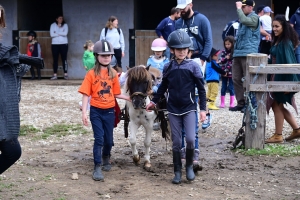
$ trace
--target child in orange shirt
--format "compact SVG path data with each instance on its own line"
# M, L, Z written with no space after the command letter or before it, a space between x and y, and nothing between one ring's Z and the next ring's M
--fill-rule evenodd
M95 67L88 71L78 91L83 95L82 100L82 120L84 125L88 126L88 119L86 114L88 99L91 95L90 106L90 119L94 135L94 145L93 149L94 163L93 179L97 181L103 181L104 177L101 170L101 163L102 165L102 170L107 171L111 169L110 159L112 146L114 145L113 140L113 133L115 114L114 115L115 98L119 98L131 101L130 100L129 96L123 95L121 93L117 72L110 66L111 59L114 52L112 45L107 40L102 40L95 43L94 48L94 54L96 61Z

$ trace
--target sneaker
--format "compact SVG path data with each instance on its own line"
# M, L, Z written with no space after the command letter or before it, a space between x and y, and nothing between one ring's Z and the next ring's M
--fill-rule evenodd
M211 113L207 113L206 115L206 119L202 124L202 129L204 130L210 127L210 126L212 122L212 114Z
M64 78L66 80L68 80L69 79L67 75L65 75Z
M286 141L290 141L295 139L300 138L300 129L295 129L297 130L293 130L293 131L290 136L289 136L286 138L285 139Z
M282 134L273 133L275 134L266 140L265 141L266 144L271 143L282 143L283 141L283 139Z
M53 76L53 77L49 79L51 80L57 80L58 79L57 76Z
M240 111L245 107L243 106L236 106L235 107L231 107L230 106L229 111Z

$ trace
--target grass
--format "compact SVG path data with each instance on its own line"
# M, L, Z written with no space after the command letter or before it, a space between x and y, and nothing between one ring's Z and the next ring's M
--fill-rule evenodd
M287 144L289 145L281 144L268 144L270 145L265 145L265 148L260 150L254 149L250 149L246 150L242 148L235 150L236 152L241 153L244 155L249 156L265 155L282 156L288 157L291 156L299 156L300 154L300 145L293 145Z
M53 126L44 128L43 130L39 130L34 127L31 125L22 125L20 129L20 136L23 136L30 137L35 140L44 139L46 139L50 137L51 136L61 137L69 135L77 135L82 134L86 134L89 132L80 124L54 124Z
M10 189L15 185L11 183L9 184L0 183L0 192L2 192L4 188L5 189Z

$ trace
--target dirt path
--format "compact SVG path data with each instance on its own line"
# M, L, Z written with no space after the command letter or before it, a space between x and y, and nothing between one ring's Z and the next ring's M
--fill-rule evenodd
M86 128L87 134L71 134L63 137L51 136L46 139L36 139L32 136L19 136L23 151L21 159L7 171L0 176L0 199L73 199L163 199L167 200L180 199L276 199L300 199L300 157L260 156L245 156L231 151L229 142L233 140L240 125L242 114L231 112L226 108L214 112L214 122L211 128L205 133L200 133L200 158L204 169L196 175L196 180L191 183L185 182L185 172L183 172L183 183L179 185L172 185L173 171L172 158L170 147L161 137L159 132L153 132L151 151L152 168L151 172L146 172L141 165L135 166L131 158L131 149L123 134L123 121L118 126L114 131L115 145L112 151L112 158L113 166L111 172L104 172L105 182L97 182L92 180L93 160L92 152L93 138L90 126ZM21 125L32 125L40 130L37 135L42 134L44 129L60 123L69 124L80 124L81 114L78 108L78 102L81 98L77 91L79 83L64 85L59 83L50 85L46 81L41 83L24 81L22 89L22 100L20 104L21 118ZM143 157L143 129L139 128L138 145L139 152ZM72 173L78 173L79 180L71 180ZM273 129L273 124L269 123L266 131ZM268 121L272 121L272 117L268 117Z

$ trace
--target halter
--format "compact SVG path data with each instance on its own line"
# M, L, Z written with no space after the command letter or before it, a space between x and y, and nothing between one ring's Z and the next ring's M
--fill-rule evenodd
M134 96L136 96L140 95L144 97L144 99L145 101L148 96L148 94L147 93L139 92L134 92L134 93L130 95L130 99L133 99ZM146 103L144 100L143 105L141 105L141 108L145 109L146 107ZM149 79L147 82L146 88L148 88L149 83Z

